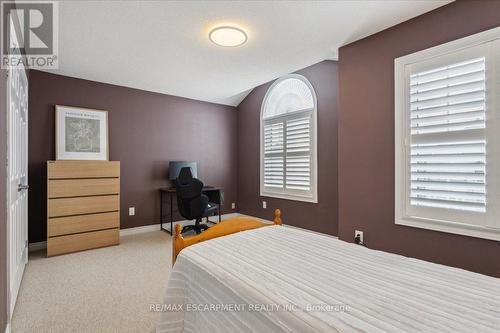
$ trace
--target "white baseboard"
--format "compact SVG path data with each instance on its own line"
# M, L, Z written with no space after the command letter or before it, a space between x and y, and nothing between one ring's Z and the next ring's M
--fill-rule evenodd
M238 216L251 218L256 219L264 223L268 224L272 224L275 223L271 220L269 220L261 218L254 216L238 213Z
M29 252L39 251L42 250L46 249L47 246L46 241L41 241L43 242L29 243Z
M122 236L147 232L160 230L160 224L153 224L155 225L150 225L138 227L123 229L120 230L120 236ZM191 224L193 224L193 221L187 220L183 220L181 221L177 221L173 222L173 227L174 229L176 224L180 224L183 226ZM221 215L221 219L223 220L236 217L240 215L237 213L228 213L230 214L225 214ZM169 223L165 223L163 224L164 228L169 229ZM215 215L212 219L212 220L217 217Z
M307 229L303 228L284 224L284 226L289 227L287 228L292 228L297 229L308 232L313 233L324 236L333 238L338 239L338 237L333 235L328 234L320 232Z
M138 234L146 232L156 231L160 230L160 224L152 224L154 225L149 225L131 228L123 229L120 230L120 236L125 236L134 234ZM224 214L221 216L223 220L240 216L244 217L248 217L257 219L264 223L272 224L273 221L249 215L237 213L230 213L228 214ZM41 242L33 243L29 243L29 251L31 252L43 250L47 248L46 241ZM335 238L339 238L338 237L298 227L288 225L284 223L284 226L298 229L318 234ZM175 224L180 224L183 226L193 223L193 221L183 220L181 221L177 221L173 223L175 229ZM164 227L166 227L168 223L164 223Z
M146 232L156 231L160 230L160 224L152 224L154 225L149 225L131 228L123 229L120 230L120 236L125 236L134 234L138 234ZM29 245L29 252L45 250L47 246L46 240L41 242L31 243ZM223 220L240 216L240 214L236 213L225 214L221 215L222 220ZM183 226L194 223L193 221L185 220L177 221L173 223L175 229L175 224L180 224ZM164 227L167 227L167 223L164 223ZM211 219L215 218L215 216Z
M120 230L120 236L124 236L134 234L138 234L146 232L156 231L160 230L160 224L152 224L154 225L149 225L137 227L129 228Z
M338 239L338 237L332 235L319 232L303 228L290 225L283 223L283 226L290 228L291 228L297 229L309 232L314 233L325 236L332 237ZM257 217L249 215L243 214L237 214L240 216L248 217L257 219L260 221L264 223L273 224L274 222L270 220L264 219Z

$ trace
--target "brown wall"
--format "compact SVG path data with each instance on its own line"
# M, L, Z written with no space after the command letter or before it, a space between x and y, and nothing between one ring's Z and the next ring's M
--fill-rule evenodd
M340 105L339 132L339 238L353 242L354 229L363 230L366 243L369 247L466 269L494 276L500 277L500 242L394 225L394 58L444 43L500 25L500 1L458 1L341 48L339 54Z
M54 105L58 104L108 110L109 114L109 144L110 160L121 160L121 228L127 228L159 223L159 194L157 189L167 185L167 169L169 160L192 160L198 162L198 176L204 183L223 187L226 199L223 212L231 212L231 203L237 200L237 160L236 155L237 143L237 114L235 108L177 97L35 71L30 71L29 86L29 177L30 181L29 214L29 242L43 241L46 236L46 161L55 158L54 143ZM136 207L136 216L128 216L128 209L132 206Z
M336 235L338 230L337 191L337 118L338 112L337 97L338 93L337 62L331 61L324 61L296 72L306 77L311 83L316 91L318 104L318 177L319 181L318 194L318 204L264 197L260 196L260 147L259 133L261 104L265 94L272 82L260 86L254 89L238 107L238 200L240 213L271 219L275 208L281 208L284 223L325 233ZM267 209L262 208L262 200L267 201Z

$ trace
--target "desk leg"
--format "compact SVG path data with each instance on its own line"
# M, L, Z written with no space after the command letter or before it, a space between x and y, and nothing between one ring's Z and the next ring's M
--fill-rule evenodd
M163 228L163 193L164 192L160 191L160 230L164 229Z
M168 230L168 229L163 228L163 224L166 223L167 223L164 219L164 211L163 207L164 203L164 194L165 193L161 192L160 197L160 226L161 230L162 230L172 235L172 229ZM172 222L170 223L172 227ZM171 220L172 221L172 217Z
M171 193L170 198L170 233L173 234L173 196Z

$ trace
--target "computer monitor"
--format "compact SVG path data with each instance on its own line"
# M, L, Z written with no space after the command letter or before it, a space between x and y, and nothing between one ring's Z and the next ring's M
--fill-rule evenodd
M184 167L190 167L191 169L192 176L197 179L197 163L195 162L179 161L170 161L169 164L169 180L173 180L177 179L181 169Z

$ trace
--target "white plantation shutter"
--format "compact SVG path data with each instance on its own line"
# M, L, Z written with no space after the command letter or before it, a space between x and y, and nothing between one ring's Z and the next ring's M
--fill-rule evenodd
M397 224L496 240L500 240L500 28L496 28L395 59L395 220Z
M263 101L261 120L261 195L297 200L317 202L316 193L316 161L315 132L316 104L314 92L311 85L304 77L297 75L290 75L275 82L268 91Z
M486 184L485 175L486 171L485 108L486 87L485 66L485 57L461 62L410 75L410 114L411 144L410 155L411 187L410 196L412 205L417 205L480 212L485 212L486 204Z
M283 189L284 185L284 141L283 123L278 123L264 125L264 186L269 187Z
M294 190L311 191L311 143L312 139L311 134L311 115L307 114L306 116L295 119L287 120L286 125L286 188Z

